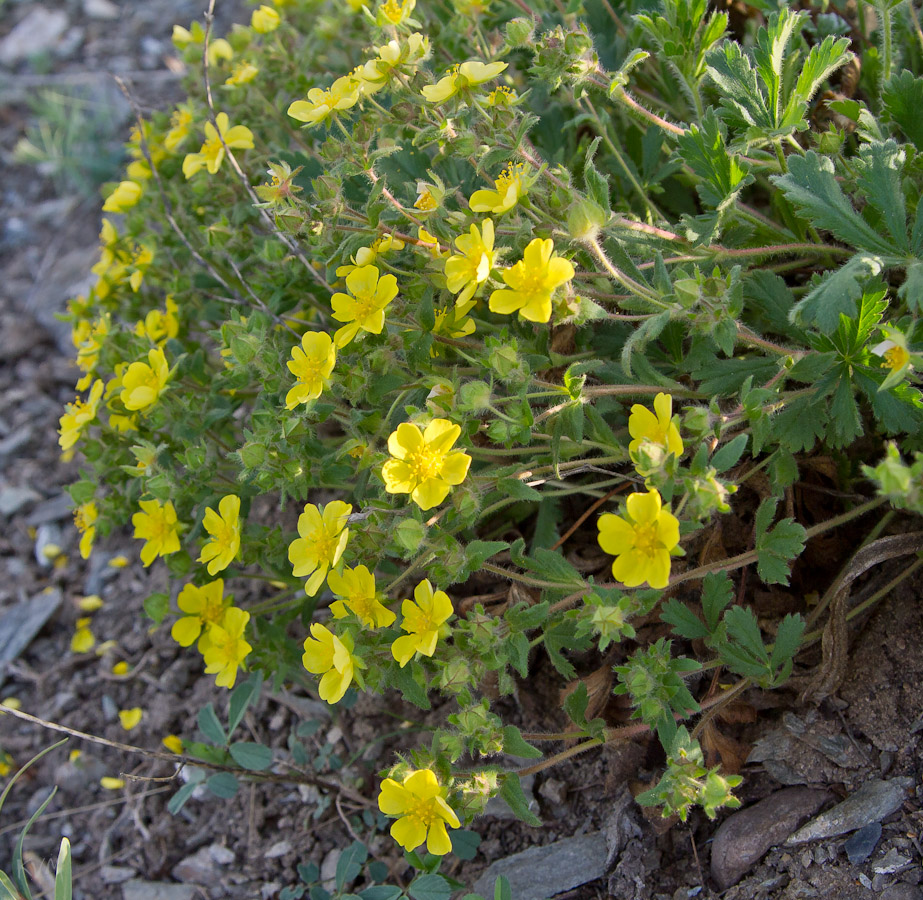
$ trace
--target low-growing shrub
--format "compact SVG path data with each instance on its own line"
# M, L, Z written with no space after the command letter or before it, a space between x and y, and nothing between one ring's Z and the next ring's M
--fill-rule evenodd
M784 585L807 541L889 505L920 512L920 441L923 406L917 386L923 268L919 49L901 10L882 2L878 27L761 2L759 15L735 22L697 2L572 2L277 0L223 37L196 23L173 34L188 68L188 100L137 124L126 178L107 193L97 285L70 305L82 396L61 417L61 447L86 459L72 491L84 557L110 531L131 522L144 566L165 565L180 587L176 603L154 594L144 607L226 689L245 671L307 686L333 705L356 691L393 692L426 709L434 692L453 700L429 744L408 750L383 777L378 803L400 845L447 854L453 834L499 793L525 821L537 822L505 757L540 758L532 772L591 747L655 731L666 752L666 770L640 801L684 818L695 804L712 817L740 780L704 756L699 737L706 718L754 685L771 689L789 680L797 651L822 637L798 595L776 621L758 621L733 573L755 564L749 584ZM532 688L529 677L540 654L560 673L567 732L524 734L496 712L496 699ZM823 452L838 492L821 520L795 514L798 479ZM824 662L802 686L815 696L833 688L836 628L826 629ZM614 684L638 722L613 726L599 715ZM718 529L737 501L748 532L721 542ZM230 747L230 756L256 772L271 762L263 751ZM809 612L819 629L828 604L840 624L849 616L837 594ZM721 670L713 691L690 690L690 673ZM230 739L212 711L203 729L219 747ZM225 582L261 582L236 606ZM595 669L608 674L601 697L580 676ZM576 742L554 756L536 748L565 738ZM734 494L748 480L760 502Z

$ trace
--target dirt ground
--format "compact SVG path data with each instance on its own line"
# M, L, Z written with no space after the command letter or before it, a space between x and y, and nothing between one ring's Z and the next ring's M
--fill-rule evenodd
M197 735L196 712L211 700L223 719L228 698L170 638L167 628L153 629L141 606L151 592L171 590L161 566L144 570L128 533L113 538L82 562L62 487L77 475L78 462L61 463L56 441L57 420L78 376L68 362L67 333L52 316L85 280L95 256L99 199L82 195L59 175L13 161L12 149L35 118L30 106L39 90L87 89L89 99L113 112L114 153L129 118L103 69L127 74L143 105L167 102L178 90L168 37L174 20L188 25L201 3L171 0L124 4L116 12L103 0L44 3L15 2L4 5L0 38L33 11L64 15L67 25L43 56L4 64L0 77L0 228L0 518L0 615L37 598L61 596L58 608L5 673L0 698L17 698L25 712L81 732L157 751L165 734ZM424 713L397 700L361 697L353 708L331 715L327 705L296 691L265 692L243 721L243 736L275 748L274 781L246 785L229 801L196 793L175 816L166 805L183 781L174 764L76 739L42 759L15 788L0 816L0 867L6 868L20 828L57 783L59 791L25 844L35 861L53 858L62 834L73 843L76 896L88 898L174 898L161 883L191 886L185 897L274 899L299 880L297 866L312 862L328 877L344 847L360 837L402 885L410 874L375 809L377 773L440 713ZM802 704L796 689L746 693L734 714L718 723L715 745L723 762L738 761L746 778L739 793L746 806L790 785L829 789L832 802L850 796L869 779L910 776L915 783L902 807L884 820L881 839L867 861L853 865L842 848L847 835L772 850L723 896L730 898L818 898L910 900L922 898L920 785L923 718L923 577L905 582L853 628L848 676L838 691L818 706ZM526 848L606 828L626 786L635 793L656 777L664 759L655 742L644 740L589 752L537 777L530 789L545 827L532 830L500 812L474 823L483 840L475 860L451 862L442 870L470 886L488 864ZM708 864L717 823L695 813L686 824L663 825L631 804L624 846L607 875L566 895L571 899L670 900L720 895ZM826 585L871 526L863 522L802 560L790 592L760 591L754 577L743 589L763 621L771 622ZM532 732L562 728L557 674L540 658L534 679L500 706L506 719ZM0 746L19 766L61 735L6 715L0 719ZM105 602L91 622L97 642L115 641L106 654L71 652L79 598L94 594ZM856 584L858 602L896 575L898 564L884 564ZM142 706L143 724L127 734L119 724L118 709ZM874 870L891 851L909 861L890 873ZM816 495L795 499L800 514L821 514ZM103 775L125 777L125 790L107 791L99 785ZM614 723L625 715L613 697L603 713ZM599 664L589 657L575 660L585 677ZM819 659L808 653L795 674L805 674ZM56 561L38 551L50 543L62 548ZM111 674L118 660L129 663L129 675ZM120 569L108 564L123 553L131 562ZM222 16L231 19L230 5L218 3ZM641 636L665 634L651 624ZM710 685L695 684L700 697Z

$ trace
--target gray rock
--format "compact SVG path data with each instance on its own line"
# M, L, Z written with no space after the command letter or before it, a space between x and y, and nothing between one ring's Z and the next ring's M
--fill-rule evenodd
M71 518L74 504L69 494L63 493L41 503L32 510L26 519L26 524L32 526L38 526L46 523L63 521Z
M284 840L274 844L263 853L265 859L272 859L282 857L291 851L292 846L289 840Z
M46 568L50 568L58 554L53 552L53 548L59 548L59 552L63 547L63 537L61 529L55 523L47 523L40 526L37 530L34 547L34 557L39 566Z
M0 514L7 517L12 516L19 512L23 507L36 502L41 499L40 495L28 487L6 487L0 490Z
M879 822L874 822L859 829L844 843L843 847L851 864L858 865L867 860L876 847L881 837L882 827Z
M0 685L4 683L6 663L14 661L28 645L58 608L62 600L62 592L56 588L45 593L41 593L30 599L18 603L0 616Z
M884 889L880 896L880 900L923 900L923 889L915 885L907 884L896 884Z
M209 851L212 858L218 865L228 865L236 861L236 856L234 852L224 845L218 844L214 844L209 847Z
M33 427L27 424L18 428L3 439L0 443L0 460L14 455L31 441L33 436Z
M100 870L100 876L103 882L109 884L120 884L135 877L137 872L134 868L123 866L103 866Z
M171 871L173 877L182 882L207 885L215 881L218 876L218 866L211 853L209 847L202 847L194 854L180 861Z
M625 784L613 803L603 829L606 837L608 850L606 865L607 872L612 867L624 848L631 839L641 837L642 832L635 819L636 807L633 797L626 784Z
M83 752L73 760L68 759L56 767L54 771L54 782L59 788L63 794L73 796L84 790L94 788L99 782L100 778L107 774L108 769L102 761L88 753Z
M194 886L188 885L163 882L147 882L138 880L126 881L122 886L123 900L194 900L197 896L197 890Z
M103 20L110 20L119 18L119 9L117 5L108 0L83 0L83 10L86 15L91 18Z
M814 814L830 797L829 792L800 787L791 787L779 791L749 807L734 813L720 825L712 842L711 863L712 875L722 891L733 885L774 846L782 842L808 817Z
M544 900L605 876L608 851L606 837L603 832L594 832L547 845L531 848L491 864L474 885L474 892L486 897L493 896L495 880L502 875L509 879L512 895L517 900Z
M811 821L790 837L786 843L791 846L815 840L839 836L883 819L898 810L914 784L913 777L900 777L888 781L873 780L866 783L851 796Z
M326 855L322 861L320 867L320 881L322 886L327 890L332 891L335 885L335 879L338 863L343 851L342 848L332 848Z
M901 871L908 866L911 862L910 858L899 853L896 848L892 848L884 857L873 865L873 872L877 874L884 875L894 874Z
M49 9L42 6L35 6L0 42L0 65L13 66L33 56L54 51L69 25L68 16L63 10Z

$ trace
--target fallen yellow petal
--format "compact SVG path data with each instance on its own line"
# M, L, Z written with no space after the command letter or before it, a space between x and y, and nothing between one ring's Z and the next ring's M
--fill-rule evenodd
M143 710L139 707L119 711L119 718L122 726L126 731L130 731L139 724L143 715Z
M100 779L100 783L103 788L109 790L118 790L124 788L125 784L125 779L109 776L105 776Z

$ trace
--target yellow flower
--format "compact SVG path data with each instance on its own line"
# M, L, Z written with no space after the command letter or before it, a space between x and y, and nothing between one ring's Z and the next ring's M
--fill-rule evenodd
M418 426L410 423L401 423L388 439L388 448L392 458L383 464L382 475L387 493L410 493L413 500L423 510L427 510L443 502L451 487L463 483L472 459L464 451L451 449L461 432L461 427L445 419L438 418L431 421L422 432Z
M494 244L494 225L490 218L484 220L480 233L476 224L470 225L470 234L458 236L455 240L455 245L462 254L449 256L444 263L448 290L458 295L456 302L461 304L471 299L478 287L487 280L496 260L496 253L493 248Z
M416 0L404 0L400 3L395 0L385 0L379 8L376 17L376 24L381 25L398 25L408 18L415 8Z
M210 122L206 122L204 127L206 139L199 152L185 155L183 166L183 174L188 179L205 167L210 175L217 173L225 157L225 146L229 149L250 149L254 147L253 135L249 128L241 125L229 126L229 119L227 113L221 112L216 115L217 128Z
M125 787L125 780L120 778L109 776L105 776L100 779L100 784L104 789L111 790L118 790Z
M128 416L112 413L109 417L109 424L116 432L121 433L137 430L137 415L132 416Z
M224 84L231 87L251 83L259 73L259 69L248 61L244 61L237 64L233 70L231 75L225 80Z
M382 784L378 802L379 808L383 814L400 817L391 825L390 834L405 850L412 851L425 841L428 852L440 856L451 852L453 845L445 827L459 828L461 824L459 818L446 801L447 790L439 785L435 775L429 768L409 772L402 783L388 777Z
M118 713L121 725L126 731L130 731L139 724L143 716L143 710L139 707L122 710Z
M95 536L96 528L95 524L98 519L98 509L95 501L90 501L77 507L73 513L75 525L81 535L79 550L81 557L86 560L90 557Z
M99 595L95 594L85 596L79 599L77 603L78 607L81 611L91 613L99 610L104 606L104 602Z
M59 418L59 446L66 451L73 447L81 436L84 429L96 419L99 404L103 391L103 383L100 379L94 382L86 400L76 399L65 407L65 413Z
M378 256L393 250L398 251L404 248L404 242L395 238L389 233L378 238L368 247L360 247L351 258L353 264L340 265L336 270L337 276L346 276L357 268L374 264Z
M450 309L446 308L435 310L435 320L432 334L457 339L471 335L476 329L475 323L467 314L477 301L470 300L465 303L461 303ZM436 356L438 352L438 344L434 342L430 350L431 356Z
M502 272L502 278L512 290L501 289L492 292L489 299L489 307L492 312L508 314L518 310L521 317L533 322L547 322L551 315L551 297L555 289L571 280L574 275L574 268L569 261L554 254L553 240L536 238L525 249L523 259L510 268Z
M469 201L469 207L474 212L489 212L496 215L500 215L512 209L526 192L528 187L524 164L515 164L511 163L495 181L495 190L480 189L474 192Z
M146 540L139 555L145 567L149 566L157 556L164 556L177 552L181 549L178 536L178 524L176 511L171 501L162 504L157 500L140 500L139 504L141 512L133 514L134 538Z
M287 112L289 116L309 125L314 125L325 121L338 111L349 109L358 102L360 84L354 76L348 75L336 79L329 89L312 88L308 92L308 99L295 101L289 105Z
M127 409L132 411L145 409L155 403L164 391L170 375L169 368L162 348L149 350L148 363L134 362L129 365L122 378L122 388L120 394L120 399Z
M163 139L164 148L171 153L175 152L186 140L191 134L194 121L194 116L189 106L180 105L173 113L171 117L171 127Z
M233 58L234 54L233 49L228 41L222 37L209 41L208 58L209 66L217 66L221 60L229 60Z
M483 63L478 61L469 61L451 69L447 75L442 78L434 85L427 85L422 88L421 93L426 100L435 103L443 102L461 91L479 85L496 77L506 69L508 64L504 62Z
M72 652L77 653L84 653L89 651L96 645L96 640L89 626L92 619L85 617L76 619L75 631L72 637L70 647Z
M654 399L654 413L638 403L632 406L628 424L629 432L633 439L629 445L629 452L633 458L644 441L650 441L678 457L682 455L684 448L678 429L672 418L672 396L665 393L658 393Z
M110 328L110 318L108 312L91 324L85 320L81 322L81 327L76 328L71 336L77 350L76 364L83 371L88 373L94 370L98 362L99 354Z
M434 258L439 258L449 254L446 252L442 251L438 238L421 226L418 229L418 239Z
M338 636L329 631L324 625L313 623L310 628L311 636L304 640L304 653L302 659L305 669L313 674L322 675L319 685L319 696L330 705L335 704L341 699L356 676L356 670L366 667L361 659L353 654L354 644L352 637L348 633Z
M289 545L288 557L293 566L293 576L298 577L310 576L304 588L308 596L314 596L322 585L329 569L337 565L346 547L349 536L347 521L353 507L341 501L333 501L320 508L313 504L306 504L298 522L299 537Z
M208 633L208 644L203 653L206 674L217 674L216 686L230 688L234 686L238 669L253 647L242 637L251 615L246 611L235 607L231 607L226 610L220 625L212 625Z
M334 319L347 324L337 330L333 339L338 348L349 344L360 330L379 335L383 329L385 318L384 308L397 296L398 290L397 281L394 275L388 274L381 276L377 267L369 265L358 267L346 276L346 285L350 293L334 293L331 299Z
M105 201L102 208L106 212L123 213L136 205L143 193L143 187L134 181L121 181Z
M151 247L145 246L135 248L127 266L126 271L130 271L129 283L133 291L136 292L140 289L146 271L153 259L153 251Z
M236 557L240 549L241 527L239 519L240 499L237 495L226 495L220 500L218 512L207 506L202 524L212 539L204 545L198 561L206 563L208 574L212 576L225 569Z
M150 310L146 315L144 320L136 323L134 331L136 335L144 337L161 346L168 340L177 336L179 332L178 307L172 296L168 295L165 300L165 312L158 309Z
M290 410L301 404L306 403L320 396L333 370L336 360L336 348L327 332L307 332L302 339L301 347L292 347L292 359L286 364L296 378L295 384L286 394L286 408Z
M208 633L212 626L220 624L226 611L230 607L232 596L225 596L223 579L218 579L205 585L198 587L190 583L184 586L177 599L178 609L188 614L176 620L171 630L171 637L183 647L188 647L199 638L199 651L203 652Z
M162 740L162 744L169 750L175 754L182 754L184 747L183 742L181 738L174 734L167 734Z
M354 568L345 567L341 576L335 571L330 572L327 580L329 588L334 594L342 598L329 605L334 618L342 618L353 612L367 628L385 627L394 623L396 614L382 604L381 597L376 591L375 578L365 565L360 565Z
M262 5L252 13L251 22L251 26L256 33L265 34L270 33L276 30L282 21L277 11L267 5Z
M634 493L626 499L626 518L609 513L601 516L598 521L600 547L607 553L616 556L612 568L614 578L629 587L636 587L646 582L653 588L664 588L668 585L671 565L670 551L679 544L679 522L669 511L663 509L660 494L656 489L644 493Z
M439 637L448 635L449 627L445 624L454 612L451 600L445 592L440 590L434 592L430 580L423 580L416 587L414 593L414 601L404 598L401 609L403 620L400 628L410 633L396 639L392 645L392 655L402 669L418 652L425 656L432 657Z

